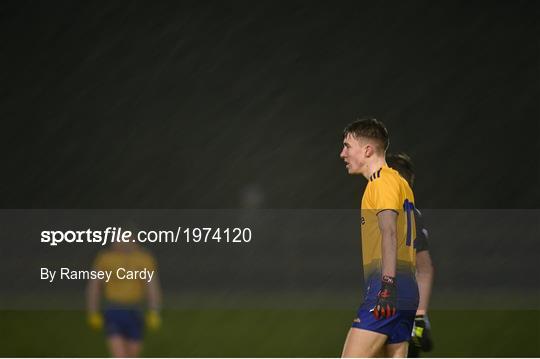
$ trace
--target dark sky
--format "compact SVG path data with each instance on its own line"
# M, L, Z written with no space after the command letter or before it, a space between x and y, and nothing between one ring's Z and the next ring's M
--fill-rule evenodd
M100 2L41 2L20 1L1 4L0 113L4 161L1 193L2 208L238 208L246 192L262 197L265 208L358 208L365 181L359 177L348 177L340 158L342 128L359 116L374 116L385 122L391 135L390 151L405 151L414 158L417 169L416 203L423 208L539 208L539 159L540 81L538 7L535 1L479 2L328 2L320 6L310 2Z

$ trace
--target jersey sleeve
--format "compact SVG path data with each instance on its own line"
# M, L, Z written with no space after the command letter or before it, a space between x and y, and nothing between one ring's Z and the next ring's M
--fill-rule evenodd
M156 270L157 264L156 266L156 261L152 254L149 253L145 251L146 252L143 252L141 259L141 266L147 269L148 270L152 271Z
M101 252L100 251L96 257L93 264L93 268L100 271L102 270L106 270L106 257L105 253Z
M428 231L425 227L421 212L415 208L415 216L416 234L416 238L414 242L414 247L417 253L420 252L429 250L428 239Z
M384 210L392 210L399 212L403 206L402 200L401 202L400 187L398 181L390 176L386 176L377 179L371 184L370 195L370 200L374 209L375 209L377 213Z
M154 257L151 255L149 255L148 258L148 262L147 266L148 270L149 270L153 271L157 269L156 261Z

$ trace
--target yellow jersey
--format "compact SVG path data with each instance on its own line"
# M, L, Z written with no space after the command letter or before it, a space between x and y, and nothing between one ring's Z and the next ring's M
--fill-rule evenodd
M396 276L400 273L415 273L415 259L414 241L416 234L414 218L414 195L407 181L395 170L385 165L377 171L370 177L364 192L361 205L361 221L362 251L364 274L366 280L372 275L381 273L381 244L382 238L379 226L377 214L384 210L392 210L398 213L397 220L397 257Z
M123 268L127 271L141 271L143 270L156 271L156 262L153 256L148 252L140 248L136 249L125 251L111 249L102 251L97 257L94 263L94 269L102 271L111 271L115 274L119 268ZM116 275L112 275L108 282L103 282L105 300L111 303L123 305L135 305L140 304L145 298L147 281L140 279L119 279Z

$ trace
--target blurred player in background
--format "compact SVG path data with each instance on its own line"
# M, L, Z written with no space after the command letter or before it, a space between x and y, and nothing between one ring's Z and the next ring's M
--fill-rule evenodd
M408 353L408 357L419 357L420 351L427 352L432 351L433 345L430 332L431 328L427 313L430 299L434 274L434 269L429 251L428 242L428 232L424 225L421 212L415 206L416 238L414 245L416 252L416 277L418 285L420 297ZM410 157L402 152L397 154L388 154L386 158L388 165L399 172L402 177L413 187L415 178L414 166Z
M418 288L415 277L415 251L413 245L415 235L414 216L411 212L414 205L414 195L407 181L395 170L388 167L385 157L389 142L388 133L385 126L376 119L354 121L345 128L343 138L343 147L340 156L345 162L348 173L352 175L361 174L368 180L361 203L361 218L362 252L365 282L366 286L364 302L360 307L347 336L343 350L342 357L406 357L419 299Z
M88 323L94 329L98 330L104 327L110 352L113 357L137 357L141 354L144 327L145 321L147 329L156 330L160 325L159 309L161 302L161 293L156 270L156 262L152 255L135 243L120 243L116 242L111 244L110 248L99 253L94 263L94 270L109 270L114 272L109 282L96 279L90 281L87 290ZM115 275L117 269L122 267L128 270L138 271L146 269L155 273L150 282L140 279L117 279ZM103 290L104 310L99 310ZM147 308L146 315L144 315L145 301L147 302Z

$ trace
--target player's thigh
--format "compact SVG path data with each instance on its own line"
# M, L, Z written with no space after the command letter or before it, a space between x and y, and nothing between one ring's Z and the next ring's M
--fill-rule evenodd
M128 356L126 344L125 339L120 335L111 335L107 337L107 341L110 352L112 357L120 358L122 357L126 357Z
M126 349L127 357L139 357L142 349L142 341L126 340Z
M407 357L408 349L408 345L409 345L408 341L398 343L388 344L385 347L385 357L394 358L405 358Z
M342 358L361 357L375 357L380 353L387 339L387 336L383 334L353 327L349 331L344 346L342 354Z

